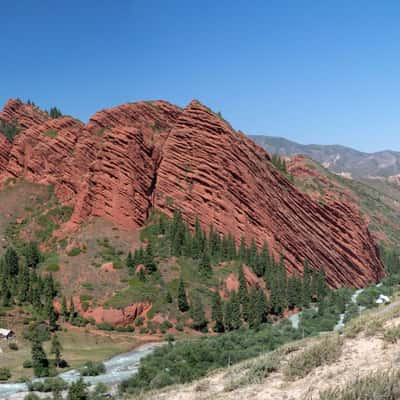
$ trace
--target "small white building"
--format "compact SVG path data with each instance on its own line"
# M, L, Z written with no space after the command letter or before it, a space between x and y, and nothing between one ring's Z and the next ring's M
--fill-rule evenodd
M13 331L8 329L0 328L0 338L7 339L7 340L13 337L14 336L14 332Z
M382 294L381 293L376 301L377 304L386 304L390 302L390 298L387 296Z

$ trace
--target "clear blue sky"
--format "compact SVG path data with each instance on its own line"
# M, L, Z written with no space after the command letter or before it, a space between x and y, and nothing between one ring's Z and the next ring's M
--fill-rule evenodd
M11 97L29 98L45 109L55 104L64 112L85 120L96 110L129 101L161 98L183 106L195 97L222 114L236 128L250 134L280 135L304 143L339 143L367 151L389 148L400 150L400 2L394 1L225 1L121 0L117 1L85 0L78 1L18 0L1 4L0 65L0 103Z

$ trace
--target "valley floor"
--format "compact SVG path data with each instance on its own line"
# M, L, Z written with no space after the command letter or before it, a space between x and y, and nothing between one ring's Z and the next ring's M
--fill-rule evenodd
M351 322L340 334L339 340L343 340L340 355L334 362L322 362L320 366L313 368L306 376L295 379L288 377L288 370L291 360L326 339L334 337L338 334L329 334L287 345L276 353L279 358L279 365L276 370L268 375L268 369L271 364L270 354L266 354L259 357L225 369L214 372L205 378L187 385L179 385L143 395L142 399L150 400L204 400L208 399L217 400L240 399L263 400L267 399L276 400L302 399L306 400L319 399L321 392L347 384L377 371L383 371L400 367L400 342L396 338L391 338L390 333L398 332L395 327L400 327L400 299L390 305L374 310Z

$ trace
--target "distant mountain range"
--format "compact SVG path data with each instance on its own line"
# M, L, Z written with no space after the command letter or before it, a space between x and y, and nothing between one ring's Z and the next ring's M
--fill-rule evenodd
M354 177L386 177L400 174L400 152L387 150L373 153L364 153L351 148L339 145L305 145L294 142L281 137L266 136L260 135L252 135L251 138L270 153L285 156L291 156L295 154L302 154L307 156L322 164L325 167L337 173L347 173Z

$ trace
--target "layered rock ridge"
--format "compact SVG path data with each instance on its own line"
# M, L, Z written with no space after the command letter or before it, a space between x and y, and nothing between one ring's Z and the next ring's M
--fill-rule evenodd
M329 283L333 287L344 285L361 287L375 281L384 275L376 246L358 209L349 203L327 198L323 204L302 193L272 165L269 155L242 133L234 131L231 126L218 115L196 101L192 101L184 110L164 101L144 102L123 105L98 112L85 124L70 117L50 119L47 114L12 99L0 114L0 120L17 121L22 130L12 143L0 135L0 176L3 183L12 178L23 178L30 181L54 185L56 194L61 201L74 207L74 212L65 229L73 229L86 219L93 216L106 218L125 228L133 229L143 227L152 207L170 215L179 208L185 220L193 225L197 215L203 228L207 229L211 223L219 233L233 234L238 243L243 235L249 242L252 238L261 246L266 240L276 258L284 254L289 273L301 272L305 258L315 267L325 267Z

